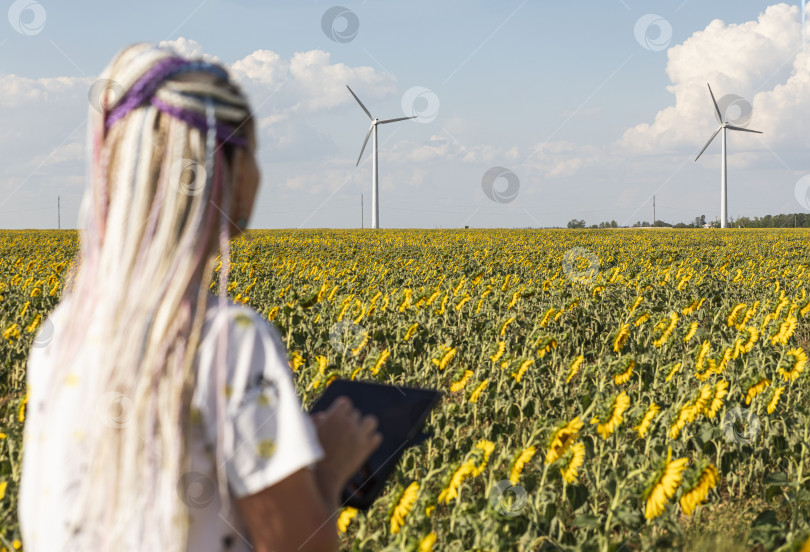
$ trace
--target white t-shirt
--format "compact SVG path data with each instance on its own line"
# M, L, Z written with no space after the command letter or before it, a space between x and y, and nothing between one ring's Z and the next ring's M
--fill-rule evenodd
M216 297L210 296L196 360L197 380L192 401L192 421L190 453L191 468L178 482L177 491L188 506L191 522L189 529L188 550L241 552L250 550L247 532L233 501L228 512L224 512L218 496L215 453L218 436L217 399L226 401L225 422L233 428L233 443L225 442L226 473L231 499L253 494L320 460L324 456L314 426L302 408L285 355L285 349L275 328L252 309L229 302L226 309L218 309ZM60 415L46 428L40 422L40 414L45 407L42 391L59 359L53 345L59 341L54 339L44 347L31 349L28 361L27 381L30 392L24 435L23 467L19 501L19 520L26 550L51 552L77 547L66 529L70 507L77 497L76 483L85 475L88 448L82 446L83 431L80 420L70 412L92 398L82 393L82 383L94 373L93 352L101 344L90 327L81 353L86 361L82 373L69 375L58 397L58 404L49 404ZM228 320L227 368L228 372L226 389L217 389L214 365L218 358L218 330ZM106 415L118 421L127 415L127 398L113 394L104 398L112 408ZM52 327L55 337L63 323L64 304L59 304L42 328ZM82 551L101 549L85 541L81 546ZM84 534L103 533L103 528L89 528Z

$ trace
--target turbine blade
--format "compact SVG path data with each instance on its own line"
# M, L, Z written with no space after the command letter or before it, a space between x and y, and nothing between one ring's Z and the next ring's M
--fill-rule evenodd
M355 94L347 84L347 87L352 95L356 100L360 106L367 115L369 119L373 121L373 118L368 110Z
M762 134L762 132L745 128L733 126L728 124L726 128L739 131L742 131L754 133L758 133Z
M713 140L722 129L724 127L720 126L714 133L697 156L695 159L696 162L702 154L708 147Z
M398 118L379 121L378 124L383 124L401 121L415 118L418 116L412 116L410 117L404 117Z
M371 133L373 129L374 125L372 124L369 129L365 138L363 146L362 146L360 154L357 161L356 166L358 166L364 152L364 150L368 142Z
M725 123L722 113L721 113L718 105L711 89L710 85L707 83L711 97L719 119L721 123Z

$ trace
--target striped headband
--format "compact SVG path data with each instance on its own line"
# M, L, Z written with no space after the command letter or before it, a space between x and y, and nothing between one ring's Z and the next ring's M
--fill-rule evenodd
M171 105L157 98L155 94L161 83L166 79L181 73L202 71L212 73L224 80L228 81L228 74L219 66L203 61L189 61L179 57L171 57L156 64L139 79L124 96L120 104L113 109L106 115L105 126L107 130L116 122L124 117L131 111L145 104L149 103L161 111L190 125L204 132L208 130L208 119L203 115ZM236 135L237 127L224 123L216 123L216 139L241 147L246 147L247 142L244 137Z

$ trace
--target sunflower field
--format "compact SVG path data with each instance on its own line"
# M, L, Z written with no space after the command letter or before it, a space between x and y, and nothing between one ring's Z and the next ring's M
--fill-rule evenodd
M405 453L385 492L366 513L344 508L334 516L344 550L471 551L518 550L810 550L810 371L807 366L810 337L810 232L801 230L364 230L250 231L233 242L229 297L254 308L281 331L303 403L309 406L336 377L444 390L444 397L426 424L432 438ZM25 368L28 351L49 341L48 314L60 300L65 273L78 248L78 234L68 231L0 231L0 548L20 548L16 509L25 407ZM214 273L210 291L218 292Z

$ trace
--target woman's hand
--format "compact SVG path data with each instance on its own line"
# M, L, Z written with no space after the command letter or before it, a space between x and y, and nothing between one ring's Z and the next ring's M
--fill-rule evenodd
M312 419L317 429L319 441L324 451L324 458L316 465L316 479L327 500L335 504L340 502L340 494L347 482L361 467L371 454L382 443L382 435L377 431L378 421L373 415L363 417L348 397L342 396L336 399L327 410L313 415Z

